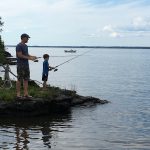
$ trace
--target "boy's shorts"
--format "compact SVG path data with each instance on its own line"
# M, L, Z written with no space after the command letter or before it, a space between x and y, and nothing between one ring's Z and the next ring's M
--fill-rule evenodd
M28 66L22 65L18 65L17 68L17 72L18 78L17 76L18 80L23 80L21 79L28 80L30 79L30 71Z
M42 76L42 81L47 81L48 79L48 75L44 74Z

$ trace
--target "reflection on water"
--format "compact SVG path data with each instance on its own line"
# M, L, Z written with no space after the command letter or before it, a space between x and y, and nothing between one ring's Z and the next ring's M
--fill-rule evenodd
M56 137L57 136L57 132L61 132L63 131L59 130L59 125L63 126L64 123L70 120L70 114L63 114L65 115L61 115L57 116L57 115L43 117L25 118L1 118L0 121L0 149L14 149L18 150L25 149L25 150L30 149L39 149L41 150L47 148L45 149L50 149L51 147L51 139ZM66 124L65 127L67 127Z

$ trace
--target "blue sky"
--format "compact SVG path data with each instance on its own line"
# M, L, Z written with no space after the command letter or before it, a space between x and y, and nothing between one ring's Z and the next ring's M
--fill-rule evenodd
M1 34L5 44L17 44L20 40L20 35L23 33L28 33L31 37L28 44L31 45L57 45L59 46L64 45L77 46L81 45L104 46L150 46L150 0L84 0L28 0L24 1L16 0L1 0L0 11L0 15L4 23L3 31Z

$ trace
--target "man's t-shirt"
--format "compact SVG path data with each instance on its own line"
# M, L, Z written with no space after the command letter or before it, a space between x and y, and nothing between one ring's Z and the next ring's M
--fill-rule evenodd
M48 60L44 60L43 65L43 75L49 76L48 75L49 69L49 65Z
M22 52L23 55L28 56L29 55L28 52L28 46L25 44L19 43L16 47L16 53L17 61L17 65L20 66L20 65L23 66L21 65L28 67L29 65L28 59L21 58L17 57L17 52Z

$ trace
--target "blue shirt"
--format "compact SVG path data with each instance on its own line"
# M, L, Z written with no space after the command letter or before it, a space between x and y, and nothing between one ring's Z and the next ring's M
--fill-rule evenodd
M49 65L48 60L44 60L43 65L43 74L48 76L49 70Z
M19 43L16 47L16 53L17 61L17 65L22 65L29 66L29 64L28 59L21 58L17 57L17 52L22 52L23 55L28 56L29 55L28 52L28 46L25 44Z

